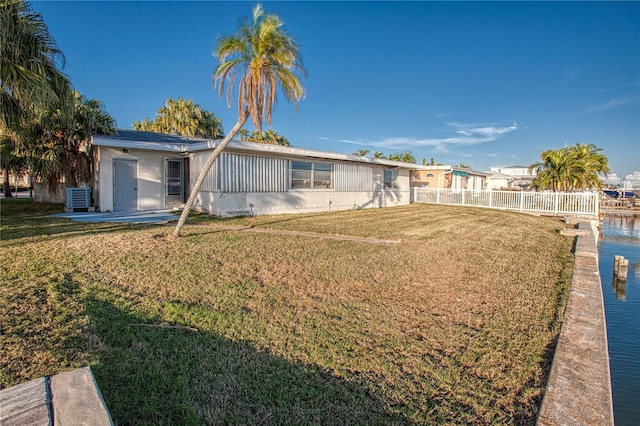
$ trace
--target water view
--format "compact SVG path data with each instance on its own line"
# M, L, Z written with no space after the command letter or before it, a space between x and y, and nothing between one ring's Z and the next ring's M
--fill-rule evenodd
M640 216L626 216L615 214L607 214L604 219L599 247L599 266L603 290L608 338L615 422L617 426L637 425L640 418L640 406L638 397L640 393ZM628 274L626 283L614 280L613 268L615 255L622 256L629 261Z

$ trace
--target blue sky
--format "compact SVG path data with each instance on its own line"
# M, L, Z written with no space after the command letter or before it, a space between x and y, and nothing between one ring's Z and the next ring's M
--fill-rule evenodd
M280 16L286 29L298 43L309 76L303 80L307 93L297 112L281 95L274 113L272 127L297 147L349 153L362 149L392 153L409 149L420 163L422 157L453 166L463 162L481 171L493 166L528 165L539 160L541 151L579 143L592 143L603 149L615 176L622 178L636 172L640 183L640 2L296 2L266 2L263 8ZM65 70L77 90L89 98L101 99L120 128L131 128L133 121L151 118L168 97L191 99L221 118L226 131L235 124L238 115L214 89L210 78L217 64L212 52L218 36L232 34L240 17L249 16L255 2L177 1L100 2L86 1L72 2L42 1L31 4L41 14L66 58Z

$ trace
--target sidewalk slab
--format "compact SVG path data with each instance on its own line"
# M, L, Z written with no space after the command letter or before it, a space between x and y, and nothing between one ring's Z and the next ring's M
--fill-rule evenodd
M46 426L50 425L71 426L113 426L112 420L103 400L92 372L88 366L50 376L35 379L0 391L0 425L5 426Z
M39 425L50 425L49 401L46 378L42 378L36 379L6 389L0 390L0 425L6 426Z

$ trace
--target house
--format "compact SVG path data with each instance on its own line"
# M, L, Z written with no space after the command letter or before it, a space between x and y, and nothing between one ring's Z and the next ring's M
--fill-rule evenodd
M410 203L410 173L413 168L424 168L415 164L314 150L238 141L233 140L216 161L207 175L194 204L194 209L219 216L254 215L326 211L404 205ZM93 135L92 140L92 156L94 165L93 198L96 209L102 211L139 210L156 210L182 207L207 158L220 141L119 129L115 135Z
M411 175L411 187L421 187L449 189L470 189L481 190L486 189L486 180L488 173L466 168L442 165L427 165L413 171Z
M514 165L516 166L496 166L490 167L490 172L503 174L513 178L510 188L523 190L529 189L538 172L535 170L529 171L529 166Z
M486 177L487 185L486 189L491 190L509 190L513 188L513 182L516 180L510 175L499 173L489 172Z

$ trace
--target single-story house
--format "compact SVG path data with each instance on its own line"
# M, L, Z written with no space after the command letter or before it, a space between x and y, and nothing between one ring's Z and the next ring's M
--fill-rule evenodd
M230 143L211 168L194 203L194 210L221 216L252 215L327 211L405 205L410 203L410 170L425 167L415 164L336 153L234 140ZM182 207L207 158L220 141L119 129L115 135L93 135L92 140L92 156L94 165L93 192L92 196L97 211L139 210L158 210Z
M411 175L411 187L451 189L465 189L482 190L486 189L487 184L486 180L488 173L466 168L443 165L427 165L413 171Z

